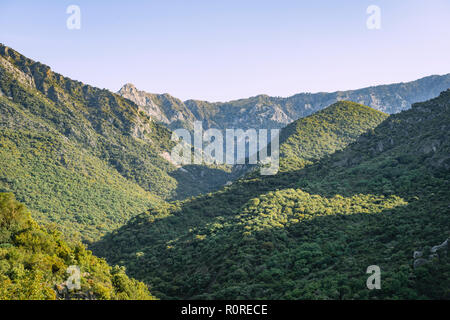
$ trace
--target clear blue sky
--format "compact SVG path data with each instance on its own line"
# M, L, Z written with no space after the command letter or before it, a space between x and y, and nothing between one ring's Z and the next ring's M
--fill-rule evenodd
M252 0L106 1L79 0L63 1L38 1L0 0L0 41L33 59L43 62L59 73L95 86L116 91L126 82L134 83L138 88L155 93L169 93L184 100L189 98L221 101L252 96L262 93L277 96L288 96L296 93L351 89L379 84L413 80L427 75L450 73L450 0L407 0L277 1ZM66 9L71 3L81 7L81 30L68 30ZM373 3L381 8L381 30L368 30L366 9Z

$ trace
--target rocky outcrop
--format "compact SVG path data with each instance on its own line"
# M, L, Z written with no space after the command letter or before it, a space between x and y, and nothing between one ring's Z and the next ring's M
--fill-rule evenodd
M137 104L141 109L143 111L148 115L154 120L168 124L170 123L166 116L158 106L153 101L153 95L146 93L142 91L138 91L133 84L128 83L119 90L118 94L119 94Z
M6 59L1 56L0 57L0 68L4 68L7 72L12 74L16 80L23 84L27 87L31 88L35 88L35 83L33 77L32 77L28 74L19 70L19 69L15 68L13 64Z
M423 265L430 263L435 260L445 255L447 255L448 249L448 245L449 239L447 238L442 244L438 245L432 247L426 255L424 251L414 251L413 256L413 265L414 269L415 269Z
M133 84L127 82L118 92L118 94L132 101L137 104L142 112L151 117L152 120L163 123L172 129L178 128L180 124L187 123L183 127L190 128L195 120L196 120L194 116L181 100L175 98L167 94L153 94L138 90ZM173 123L175 127L172 126Z
M445 250L446 251L448 247L448 240L450 239L448 239L441 244L433 247L432 247L430 251L433 253L435 253L439 251L440 252L441 250Z
M55 290L57 299L62 300L96 300L96 298L93 292L89 290L69 290L66 284L62 283L64 284L56 284L54 290Z

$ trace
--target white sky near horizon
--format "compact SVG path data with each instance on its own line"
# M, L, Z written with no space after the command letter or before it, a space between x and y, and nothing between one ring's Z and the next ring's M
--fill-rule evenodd
M94 1L80 0L62 1L0 0L0 41L30 58L47 64L56 72L91 85L116 91L124 84L130 82L140 89L154 93L168 93L183 100L194 99L213 101L225 101L263 94L274 96L289 96L297 93L354 89L375 85L411 81L428 75L450 73L450 0L393 0L293 1L235 0L221 1L207 0L175 1ZM372 4L381 7L381 30L370 30L366 27L367 7ZM78 5L81 10L81 30L67 30L67 7L72 4Z

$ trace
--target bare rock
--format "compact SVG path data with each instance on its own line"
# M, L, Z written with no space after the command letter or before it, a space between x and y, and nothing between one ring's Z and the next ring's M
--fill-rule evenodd
M420 258L420 259L415 260L414 263L414 269L415 269L423 265L428 263L429 261L425 259Z
M430 251L433 253L435 253L440 250L444 250L445 248L445 251L448 247L448 240L450 239L446 239L442 244L432 247Z

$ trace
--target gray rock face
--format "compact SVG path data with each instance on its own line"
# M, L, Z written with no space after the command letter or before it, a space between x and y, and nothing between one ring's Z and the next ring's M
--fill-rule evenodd
M14 75L14 78L21 83L30 88L35 88L35 83L33 78L28 74L19 70L13 66L13 64L1 56L0 57L0 67L5 69L8 72ZM3 49L6 50L8 49Z
M180 122L185 123L183 127L191 128L192 124L196 119L190 110L186 107L182 101L167 94L153 94L138 90L133 84L128 83L119 90L118 94L132 101L138 105L142 111L156 121L164 123L171 129L175 129L180 127ZM175 123L175 127L171 125Z
M445 239L447 240L442 243L442 244L432 247L430 251L433 253L435 253L439 251L439 250L443 250L448 248L448 240L450 239Z
M192 127L193 121L198 120L203 121L205 128L217 128L221 129L234 128L249 129L247 128L262 129L281 128L298 119L309 115L338 101L347 100L363 104L387 113L396 113L410 108L413 103L424 101L436 97L441 92L450 88L450 74L440 76L434 75L411 82L377 86L355 90L341 91L329 93L302 93L285 98L261 95L245 99L241 99L228 102L212 102L194 100L182 101L167 94L159 95L137 90L133 85L127 84L119 90L118 94L134 102L141 107L156 120L166 123L172 129L180 128L180 124L186 127Z
M414 260L414 264L413 265L414 269L415 269L423 265L428 263L429 261L425 259L419 258L421 259Z
M448 250L448 239L449 241L448 237L442 244L435 246L434 246L428 251L432 254L429 254L427 259L423 258L422 257L424 253L423 251L414 251L413 256L414 260L413 265L414 269L415 269L423 265L431 262L436 259L439 259L442 255L446 255Z

